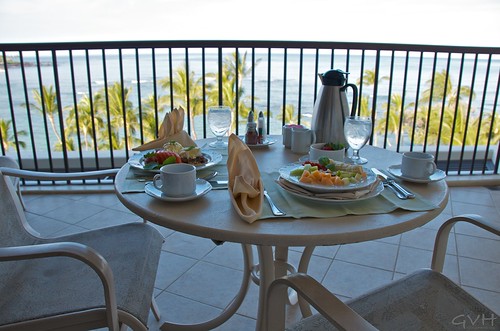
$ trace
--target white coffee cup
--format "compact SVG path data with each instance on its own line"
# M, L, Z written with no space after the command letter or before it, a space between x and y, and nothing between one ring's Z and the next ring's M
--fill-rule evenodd
M282 127L283 146L284 144L285 148L291 148L292 128L304 128L304 126L303 125L293 124L287 124Z
M325 144L326 143L315 143L310 146L309 153L309 159L313 161L315 161L319 160L319 158L324 156L329 158L330 159L337 161L343 162L344 161L345 153L345 148L338 150L326 150L322 149Z
M425 179L430 177L436 170L436 165L434 162L434 157L432 154L421 152L406 152L403 153L401 169L402 175L406 177L420 179Z
M292 130L291 145L291 149L293 153L304 154L308 153L311 143L312 145L315 141L315 136L314 131L307 128L293 127Z
M160 173L155 175L153 179L153 183L154 187L161 191L166 195L172 197L182 197L189 196L195 193L196 187L196 169L193 165L182 163L176 163L163 166L160 169Z

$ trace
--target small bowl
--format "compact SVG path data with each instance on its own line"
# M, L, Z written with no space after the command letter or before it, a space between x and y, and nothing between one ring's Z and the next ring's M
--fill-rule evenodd
M336 150L323 150L322 147L326 144L324 143L315 143L310 146L309 157L310 161L317 161L320 157L324 156L329 158L333 160L342 162L344 161L345 153L345 147L344 149Z

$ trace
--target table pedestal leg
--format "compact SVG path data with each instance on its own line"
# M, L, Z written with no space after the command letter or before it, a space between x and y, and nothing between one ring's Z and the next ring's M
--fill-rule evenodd
M216 328L228 320L232 316L234 315L246 296L250 282L250 276L253 263L252 247L249 245L241 244L242 248L244 260L244 265L243 276L239 291L223 312L215 318L211 320L197 324L188 325L186 324L179 324L168 322L164 322L160 328L160 329L165 331L178 330L200 331L204 331Z
M257 331L266 331L266 312L267 290L269 286L275 277L275 267L274 262L273 251L271 246L257 246L259 261L259 296L258 311L256 327Z
M274 256L272 247L268 246L257 246L259 261L259 266L254 266L254 270L252 277L255 283L259 285L259 303L256 330L261 331L266 329L267 318L266 314L267 308L267 291L273 280L284 276L289 272L296 272L294 267L288 263L288 247L281 246L275 247ZM309 304L303 298L299 297L295 291L289 290L288 295L283 295L282 302L278 303L283 305L288 304L293 305L298 302L303 316L310 316L312 313ZM297 271L303 273L307 273L309 262L315 247L309 246L304 248ZM272 316L280 321L285 321L285 316Z

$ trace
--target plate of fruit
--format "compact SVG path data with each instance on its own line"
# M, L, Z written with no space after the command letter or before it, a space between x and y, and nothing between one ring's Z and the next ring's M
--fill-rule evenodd
M326 157L320 157L318 161L307 161L299 163L293 163L283 167L279 171L281 177L287 181L313 192L318 193L349 191L362 189L370 186L376 181L377 177L372 171L361 166L349 164L333 160Z
M131 156L128 161L131 167L146 171L159 172L159 169L164 165L175 163L186 163L194 165L198 171L199 170L205 169L213 166L222 161L222 155L218 152L207 150L208 151L202 150L196 146L183 146L177 142L172 141L165 144L162 149L150 150L137 153Z

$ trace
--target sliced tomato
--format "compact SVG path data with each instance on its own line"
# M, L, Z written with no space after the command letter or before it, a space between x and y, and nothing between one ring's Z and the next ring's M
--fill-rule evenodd
M170 151L155 151L157 152L152 152L145 155L145 164L154 163L158 164L159 166L167 164L176 163L182 163L182 161L181 157L177 153Z

